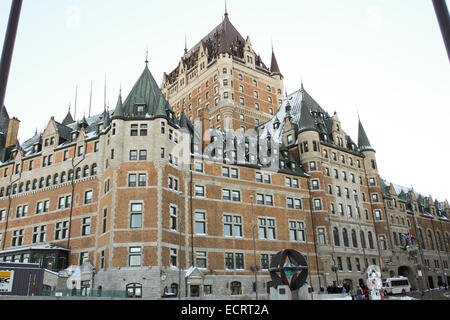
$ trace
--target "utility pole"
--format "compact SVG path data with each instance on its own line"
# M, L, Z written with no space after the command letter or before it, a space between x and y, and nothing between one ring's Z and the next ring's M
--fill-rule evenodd
M7 85L9 74L13 53L20 15L23 0L12 0L12 4L3 48L0 64L0 113L4 105L5 98Z
M450 61L450 18L448 9L446 4L446 0L432 0L433 4L436 14L441 31L441 32L447 52Z

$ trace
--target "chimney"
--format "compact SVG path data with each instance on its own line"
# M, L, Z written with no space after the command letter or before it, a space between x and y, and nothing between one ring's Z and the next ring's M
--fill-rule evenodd
M5 145L6 149L8 147L15 146L18 140L18 135L20 120L16 119L18 118L13 117L13 118L9 120L7 133L6 138Z
M210 125L210 116L209 109L205 108L204 108L200 110L200 116L202 131L202 150L205 150L206 146L210 144L210 131L209 133Z

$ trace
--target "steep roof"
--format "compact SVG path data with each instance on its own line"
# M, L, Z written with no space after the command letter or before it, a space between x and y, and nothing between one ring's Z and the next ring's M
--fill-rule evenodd
M75 122L71 114L70 110L69 110L66 116L62 122L63 125L67 125L72 123Z
M281 74L273 49L272 49L271 66L270 70L272 74L276 74L281 75Z
M160 116L168 116L168 112L173 113L173 110L163 95L159 87L153 77L147 65L123 104L123 116L130 117L145 117L150 118L157 115ZM137 115L135 111L135 105L146 105L147 109L145 115ZM117 105L120 106L120 97ZM120 109L116 112L120 115Z
M359 125L358 142L359 149L362 151L375 151L372 147L370 143L361 121L359 121Z

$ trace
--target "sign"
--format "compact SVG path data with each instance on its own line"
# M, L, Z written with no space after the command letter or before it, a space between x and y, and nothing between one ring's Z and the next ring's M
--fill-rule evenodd
M14 271L0 271L0 293L11 293L12 291L14 275Z

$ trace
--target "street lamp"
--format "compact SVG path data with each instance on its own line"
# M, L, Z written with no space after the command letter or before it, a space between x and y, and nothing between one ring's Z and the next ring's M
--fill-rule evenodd
M182 275L181 258L182 238L182 218L181 214L182 212L181 208L182 204L182 197L183 193L179 191L178 196L179 194L179 209L178 207L179 215L178 223L179 231L179 254L178 252L179 257L178 261L179 267L178 265L179 273L179 283L178 296L178 300L181 300L181 283Z
M254 221L254 211L253 204L254 196L252 195L250 195L251 204L252 220L252 230L253 246L254 264L252 267L254 273L255 281L254 287L256 298L257 301L258 299L258 295L257 278L257 274L258 268L256 260L256 251L255 232L255 226L256 228Z

